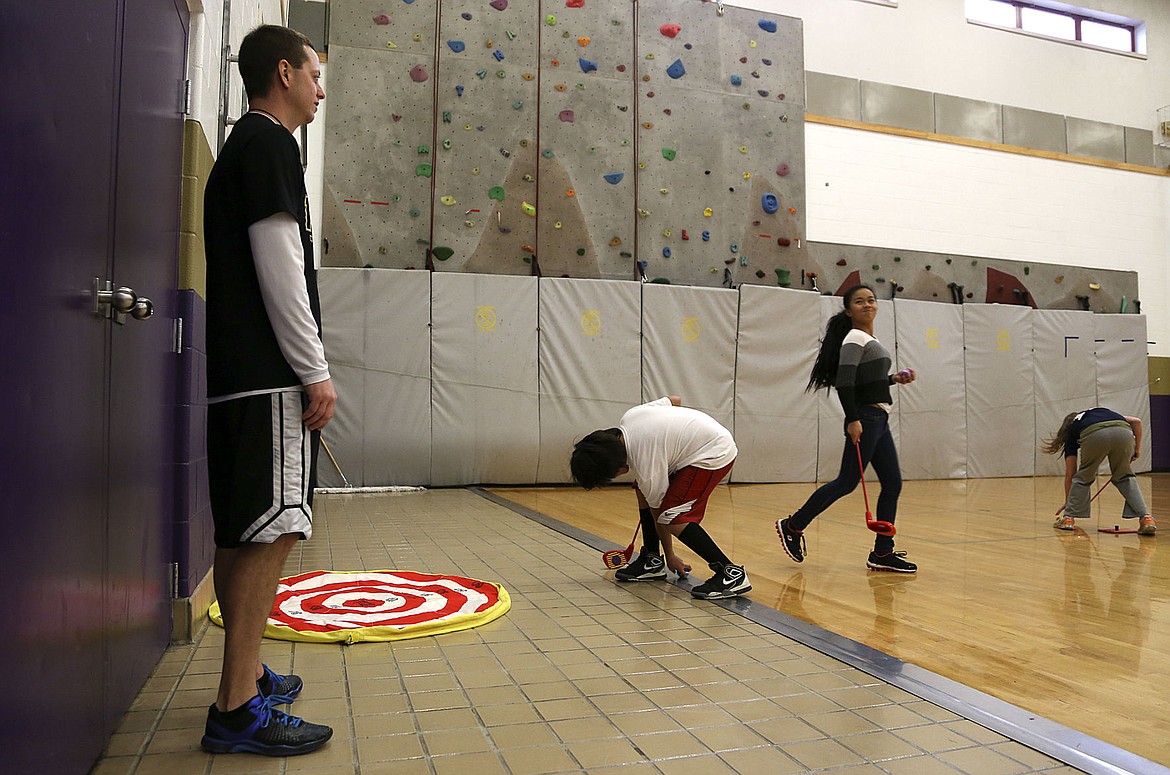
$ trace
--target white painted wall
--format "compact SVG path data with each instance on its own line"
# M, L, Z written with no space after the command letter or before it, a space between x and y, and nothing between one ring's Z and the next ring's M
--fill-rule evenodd
M1170 311L1162 301L1170 292L1170 178L814 124L806 125L806 146L808 235L811 240L964 254L1035 262L1138 271L1142 311L1147 315L1152 355L1170 356Z
M854 0L732 0L725 4L799 17L804 21L805 70L855 78L1152 130L1156 109L1170 103L1170 4L1164 0L1068 0L1071 4L1146 21L1149 32L1147 58L1121 55L967 23L964 0L900 0L895 8Z
M945 252L1138 272L1142 311L1147 314L1151 356L1170 356L1170 311L1161 302L1170 290L1170 178L811 124L806 126L807 224L809 240ZM963 0L900 0L897 8L850 0L743 0L728 4L803 18L806 69L1151 130L1157 108L1170 103L1170 3L1160 0L1084 0L1083 6L1147 21L1148 58L1142 59L966 24Z

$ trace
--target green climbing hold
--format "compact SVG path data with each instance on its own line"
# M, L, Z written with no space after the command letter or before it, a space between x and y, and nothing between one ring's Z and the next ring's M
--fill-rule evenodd
M416 166L415 172L416 176L423 177L431 177L433 168L431 163L421 163Z
M494 186L489 189L488 195L489 199L500 201L505 201L505 189L501 186Z
M444 261L448 260L454 253L453 248L443 246L432 248L431 253L437 260Z
M778 285L786 287L791 285L790 276L790 270L779 268L774 269L778 279Z
M664 277L657 277L649 281L650 283L659 284L671 284L671 282L668 278Z
M878 264L873 264L871 268L872 268L872 270L876 271L880 269L880 265Z
M668 161L672 161L676 158L677 152L675 149L665 147L661 149L662 156Z
M901 261L901 257L899 256L895 256L893 260L896 262L900 262Z
M583 256L587 253L586 252L585 248L578 248L576 252L578 256Z

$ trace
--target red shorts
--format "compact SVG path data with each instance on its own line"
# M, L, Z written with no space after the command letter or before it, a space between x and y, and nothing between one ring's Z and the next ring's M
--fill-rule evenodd
M726 478L735 461L718 470L710 470L687 466L674 473L671 477L670 484L661 504L657 521L661 524L700 522L705 514L705 509L710 495L718 484Z

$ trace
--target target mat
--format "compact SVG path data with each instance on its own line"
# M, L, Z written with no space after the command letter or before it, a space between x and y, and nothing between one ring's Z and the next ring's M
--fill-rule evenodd
M371 571L313 571L281 579L278 585L274 605L265 627L265 636L275 639L304 642L342 642L347 643L389 641L436 635L481 626L503 615L510 609L510 596L499 584L459 576L392 570ZM217 600L208 612L212 621L223 627L222 614Z

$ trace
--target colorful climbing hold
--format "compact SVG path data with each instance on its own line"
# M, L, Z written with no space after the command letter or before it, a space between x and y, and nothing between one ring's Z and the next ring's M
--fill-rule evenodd
M591 38L587 36L582 36L577 38L578 44L582 47L588 46L591 41Z
M767 193L763 195L761 202L762 209L767 213L771 214L776 212L779 208L779 201L777 197L774 193Z
M409 75L412 80L417 83L425 82L429 77L426 67L423 65L419 64L412 67L409 72Z
M730 77L730 81L731 85L735 86L739 86L742 84L742 80L741 76L732 74Z
M502 61L506 56L499 50L497 49L493 51L493 57L498 61Z
M555 15L550 14L545 16L545 21L546 25L550 26L554 26L556 24L557 20Z
M503 202L505 199L505 189L501 186L492 186L488 192L488 198L494 200Z
M566 7L573 8L579 8L583 7L585 0L566 0Z
M450 206L456 204L456 197L449 195L445 195L440 197L440 201L443 205Z
M678 79L682 77L686 74L685 68L681 60L677 59L667 68L667 74L673 79Z
M530 203L526 202L521 202L521 208L524 213L533 218L536 214L536 207Z
M672 161L676 158L677 152L675 149L663 147L661 151L663 158L669 161Z
M573 110L566 109L559 112L558 117L560 121L568 123L573 123L575 119L575 114Z
M446 42L448 46L454 53L461 53L465 48L465 42L458 40L450 40Z
M672 256L672 252L670 247L664 247L662 250L663 258L668 258Z
M431 253L437 260L444 261L450 258L454 254L454 250L452 248L444 246L439 246L432 248Z
M501 11L505 10L508 6L508 0L492 0L489 4L492 8Z
M675 38L681 30L681 26L677 24L669 23L660 26L659 31L662 35L671 38Z
M766 32L773 33L777 31L777 23L773 20L761 19L758 23L759 27Z
M706 230L705 229L702 233L702 240L706 242L710 240L711 236L710 232Z
M704 209L703 214L706 217L712 217L713 215L713 208L709 207L708 207Z
M415 172L416 176L423 177L431 177L432 173L432 165L429 163L423 163L416 166Z
M777 244L782 247L787 247L791 245L791 240L788 238L782 237L777 239Z
M579 58L579 64L582 71L586 73L597 70L597 62L581 58Z
M384 14L379 14L373 17L374 23L378 25L387 25L391 24L392 20L388 15Z
M620 172L616 172L612 173L608 173L603 175L603 177L608 183L616 185L618 183L624 178L624 173Z

